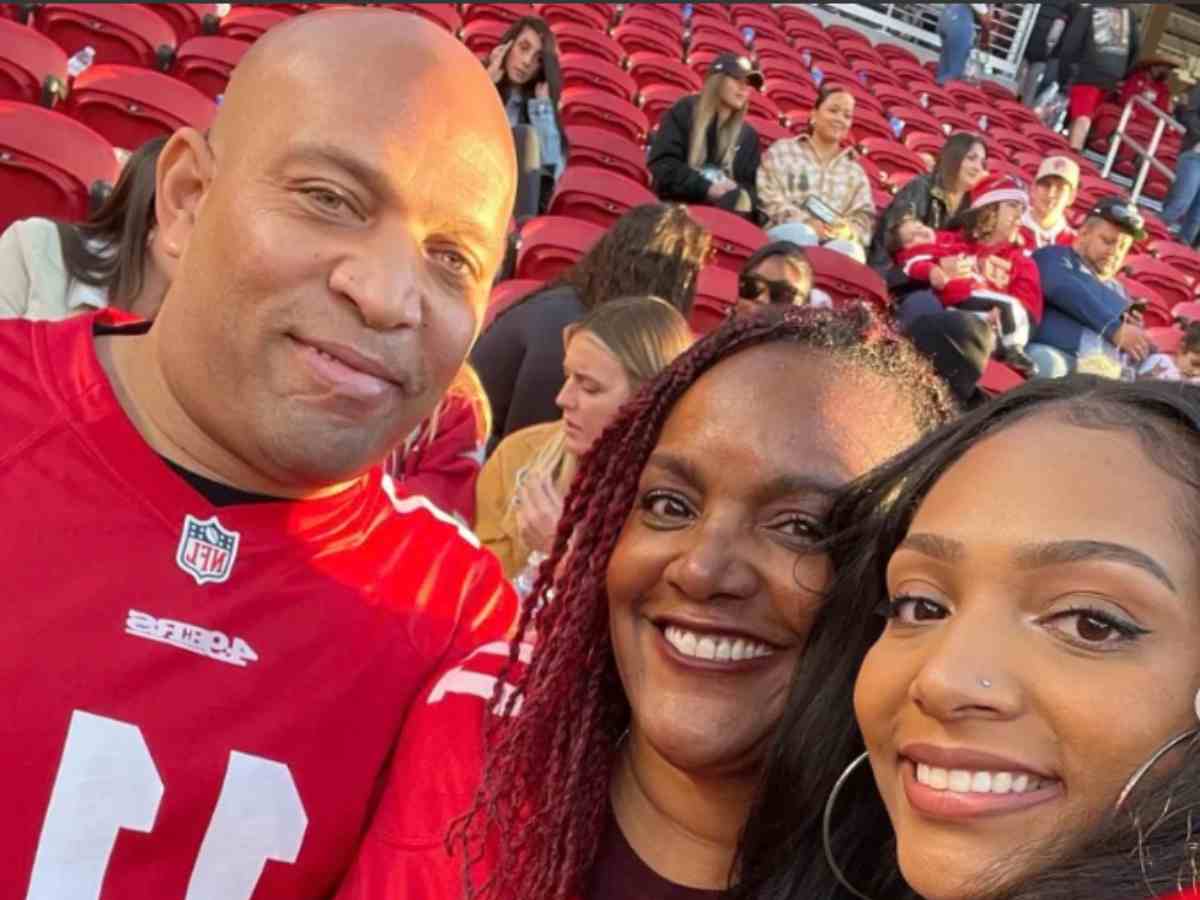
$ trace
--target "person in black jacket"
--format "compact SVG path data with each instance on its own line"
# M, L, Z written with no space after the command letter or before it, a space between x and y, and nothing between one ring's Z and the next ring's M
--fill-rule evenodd
M748 58L729 53L714 59L702 92L681 99L662 117L647 161L657 195L666 201L714 205L752 218L757 205L755 187L760 155L760 144L757 132L744 122L750 88L761 89L764 79Z
M556 279L502 312L480 337L469 359L484 386L493 411L493 443L517 430L562 416L554 400L564 384L564 360L563 328L582 319L592 307L623 296L652 294L667 301L687 318L691 312L699 272L710 249L711 237L680 205L647 204L633 208L616 222L585 255Z
M1070 143L1075 150L1082 151L1092 124L1092 119L1103 98L1128 76L1137 60L1140 47L1137 18L1131 6L1125 2L1090 3L1079 9L1071 19L1058 50L1060 64L1070 83Z
M1176 111L1176 117L1187 129L1183 142L1183 151L1178 158L1175 171L1175 179L1164 201L1162 215L1163 220L1171 225L1180 241L1194 246L1200 238L1200 84L1192 87Z
M1033 106L1043 80L1049 84L1057 81L1059 68L1058 47L1064 33L1078 4L1069 0L1038 3L1038 12L1033 25L1024 55L1026 67L1022 82L1021 99L1026 105Z

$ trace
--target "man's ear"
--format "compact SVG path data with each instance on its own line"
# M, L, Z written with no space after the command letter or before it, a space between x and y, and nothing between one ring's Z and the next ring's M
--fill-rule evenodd
M200 132L192 128L183 128L174 133L161 152L156 169L155 213L159 231L159 251L173 261L180 259L185 252L205 197L211 184L214 167L213 155L207 140Z

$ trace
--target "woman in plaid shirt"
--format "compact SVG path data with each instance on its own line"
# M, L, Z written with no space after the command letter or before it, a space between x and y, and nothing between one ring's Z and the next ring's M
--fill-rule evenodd
M769 233L774 240L790 240L803 246L821 244L845 253L860 261L865 261L864 247L869 243L874 223L875 210L869 181L851 146L843 146L853 121L855 99L844 87L830 85L822 88L811 114L807 133L795 139L776 141L764 156L757 177L760 208L767 218Z

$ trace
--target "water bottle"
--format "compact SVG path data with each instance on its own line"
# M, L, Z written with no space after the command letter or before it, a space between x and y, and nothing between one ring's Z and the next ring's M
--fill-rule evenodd
M980 116L977 122L978 126L981 131L986 131L989 123L989 119L987 115L980 115Z
M95 49L90 45L84 47L73 55L68 61L67 68L68 75L72 78L76 78L90 67L94 61L95 57Z
M920 106L924 109L928 109L930 101L930 97L928 92L922 92L919 96L918 101Z
M906 126L906 121L893 115L889 115L889 124L896 139L899 140Z
M684 3L681 9L682 19L686 22L690 21L693 14L693 3Z
M804 68L811 69L812 63L812 53L806 49L801 53L801 60Z
M811 76L816 85L820 87L824 78L824 72L818 67L813 67L811 70Z
M756 30L752 27L746 26L741 29L741 32L744 44L748 48L752 47L756 34Z

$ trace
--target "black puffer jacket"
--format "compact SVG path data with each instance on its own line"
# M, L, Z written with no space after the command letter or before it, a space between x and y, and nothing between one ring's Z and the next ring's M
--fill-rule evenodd
M655 192L663 201L702 204L709 203L707 193L710 183L700 172L688 165L688 152L693 119L699 95L692 95L680 99L662 118L652 145L647 165L652 176ZM756 182L760 156L759 136L753 127L743 124L734 157L732 179L749 193L757 210ZM715 163L717 136L717 126L714 118L707 135L707 161Z
M1056 0L1056 2L1045 2L1038 4L1039 9L1031 31L1024 57L1029 62L1046 62L1053 57L1057 57L1057 53L1052 53L1047 46L1047 40L1055 22L1061 19L1069 24L1073 13L1078 4L1069 0ZM1063 36L1059 36L1059 46Z
M1139 29L1135 12L1129 4L1118 2L1078 4L1058 49L1058 54L1068 82L1073 84L1098 86L1105 90L1112 90L1128 75L1137 59L1140 51ZM1111 68L1103 66L1096 51L1093 21L1093 12L1097 9L1121 9L1130 19L1129 49L1123 64Z

